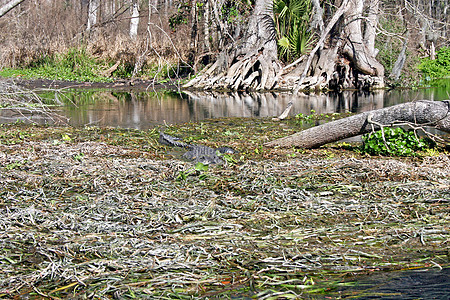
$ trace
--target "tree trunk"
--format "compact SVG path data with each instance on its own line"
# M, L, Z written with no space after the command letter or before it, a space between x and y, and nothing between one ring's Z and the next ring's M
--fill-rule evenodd
M303 64L299 65L292 73L294 77L301 70L303 70L301 74L294 90L296 94L299 90L313 87L317 87L321 88L321 84L325 81L328 82L332 75L330 72L333 72L337 58L337 51L341 44L339 41L334 48L318 52L318 51L323 49L326 37L338 21L348 8L347 6L348 0L344 1L333 16L325 29L322 33L318 42L309 55L308 60ZM308 81L304 84L305 79L309 71L315 57L317 62L314 72ZM316 53L320 53L317 56Z
M384 86L384 67L375 59L374 38L374 33L367 23L364 39L362 25L364 4L364 0L344 0L331 18L326 28L322 33L317 44L310 54L308 60L302 63L298 67L282 77L285 84L279 88L291 90L294 85L294 93L303 90L325 89L336 90L350 88L380 88ZM368 23L375 26L378 8L374 6L369 9Z
M311 29L316 29L319 35L321 35L323 31L324 27L323 18L323 10L320 5L320 0L312 0L311 2L314 9L313 12L312 20L311 25L310 24Z
M214 22L217 26L214 26L215 30L215 40L218 41L218 48L221 49L224 47L224 43L225 39L224 37L226 34L226 20L222 22L221 18L220 17L220 12L219 12L223 5L225 0L215 0L217 1L212 1L212 10L214 17Z
M403 67L406 61L406 51L408 39L408 37L406 37L403 44L402 49L400 52L398 57L392 69L391 74L391 79L392 77L395 81L399 79L400 78Z
M12 0L8 2L7 3L0 7L0 17L4 16L7 13L22 2L25 0Z
M198 28L197 9L197 2L196 0L192 0L191 3L191 28L192 26L191 35L191 48L195 50L193 51L196 51L198 42Z
M239 40L220 53L217 61L210 67L200 75L184 86L201 89L223 89L236 90L243 89L266 90L272 89L277 81L279 75L278 72L281 68L277 56L277 47L274 34L271 16L266 12L271 11L272 0L257 0L252 14L247 25L247 30L243 38Z
M349 7L344 14L344 21L346 25L344 28L344 32L347 38L347 42L344 47L343 51L351 60L357 70L364 74L376 76L382 78L384 75L384 67L377 61L368 45L364 41L362 35L362 26L361 22L364 5L363 4L363 0L349 0Z
M368 50L371 55L376 56L378 51L375 49L376 29L378 23L379 3L380 0L367 0L369 8L368 11L368 15L365 21L364 39L364 43L366 44Z
M91 31L93 27L97 24L97 15L99 7L99 0L91 0L89 1L88 18L87 26L86 30L89 32Z
M446 132L450 132L450 101L435 101L421 100L417 101L401 104L386 108L366 112L346 118L338 120L321 125L266 143L265 146L270 147L291 147L314 148L343 139L367 133L373 130L381 129L378 124L385 126L398 125L408 123L417 126L422 126L433 127Z
M211 1L207 0L206 1L204 5L204 40L205 52L207 52L211 51L210 40L210 2Z
M131 7L131 12L130 29L129 34L131 39L136 39L138 31L139 19L139 9L137 0L133 0Z

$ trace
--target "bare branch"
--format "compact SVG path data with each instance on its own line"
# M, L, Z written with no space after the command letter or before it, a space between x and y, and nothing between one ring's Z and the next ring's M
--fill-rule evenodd
M4 16L7 13L15 7L24 1L25 0L11 0L6 4L1 7L0 8L0 17Z

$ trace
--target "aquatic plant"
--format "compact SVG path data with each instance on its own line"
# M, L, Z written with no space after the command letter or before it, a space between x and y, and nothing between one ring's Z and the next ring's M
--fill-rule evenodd
M414 131L407 131L400 127L392 128L394 127L389 127L376 131L377 132L367 134L363 136L363 142L362 151L369 154L374 155L403 156L415 156L417 151L423 151L430 148L430 142L423 138L418 137Z

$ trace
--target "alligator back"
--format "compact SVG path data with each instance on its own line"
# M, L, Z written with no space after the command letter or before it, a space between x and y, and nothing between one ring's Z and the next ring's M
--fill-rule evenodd
M194 162L200 162L204 164L220 164L224 162L220 156L220 154L229 153L235 153L234 149L227 147L221 147L216 149L206 146L202 145L190 144L183 142L178 138L169 135L162 132L160 132L159 141L162 144L174 147L180 147L190 150L183 154L183 157Z

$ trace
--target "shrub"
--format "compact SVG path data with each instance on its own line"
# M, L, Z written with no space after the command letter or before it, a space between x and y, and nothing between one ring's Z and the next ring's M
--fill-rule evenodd
M310 46L313 40L313 36L309 30L310 15L312 10L310 1L304 0L274 0L273 8L274 14L274 23L279 52L279 58L285 61L290 61L301 56L303 54L310 50Z
M442 47L436 54L436 59L432 60L428 58L423 59L421 63L418 66L418 68L427 79L432 79L448 77L450 76L450 47Z

